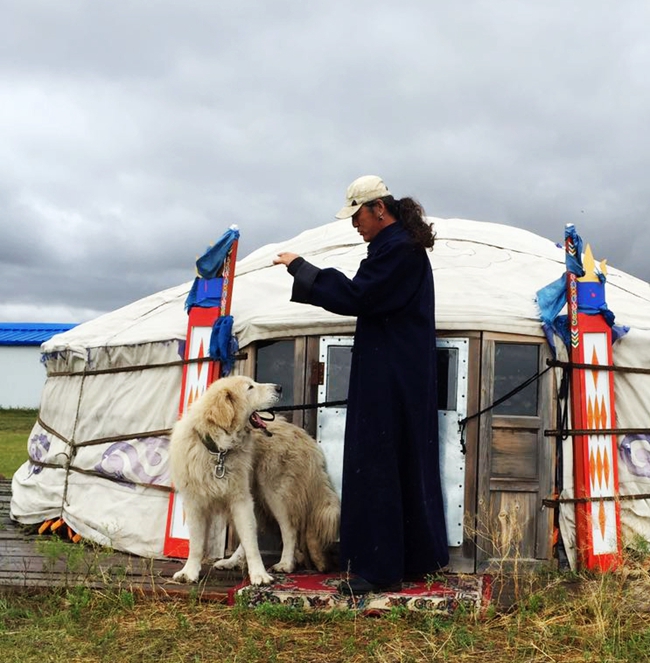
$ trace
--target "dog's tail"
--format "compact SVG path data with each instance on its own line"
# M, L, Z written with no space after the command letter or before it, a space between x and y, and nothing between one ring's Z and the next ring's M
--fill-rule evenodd
M320 572L326 571L328 567L326 552L327 548L338 539L340 520L340 501L329 480L322 485L318 495L312 495L311 507L307 519L305 531L305 542L311 560Z

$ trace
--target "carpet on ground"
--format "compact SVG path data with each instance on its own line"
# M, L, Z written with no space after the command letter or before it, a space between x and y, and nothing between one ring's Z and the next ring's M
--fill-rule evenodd
M491 586L490 577L486 575L471 575L439 574L421 581L403 583L402 591L375 593L353 597L340 593L338 587L341 582L341 575L304 572L291 574L274 574L275 582L269 586L252 586L246 581L235 587L229 592L229 603L253 607L263 604L285 605L307 609L329 610L336 609L353 609L366 613L378 613L395 608L404 608L416 611L431 611L450 615L460 607L480 612L488 605L491 597Z

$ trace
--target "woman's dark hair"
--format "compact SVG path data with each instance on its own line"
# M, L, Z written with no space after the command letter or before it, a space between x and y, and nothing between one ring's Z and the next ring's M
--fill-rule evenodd
M435 241L436 232L433 229L433 224L428 223L424 220L425 214L423 207L417 201L412 198L408 197L396 200L392 195L380 198L384 203L389 214L402 223L405 228L412 236L417 243L428 249L432 249ZM375 201L372 201L366 205L373 208Z

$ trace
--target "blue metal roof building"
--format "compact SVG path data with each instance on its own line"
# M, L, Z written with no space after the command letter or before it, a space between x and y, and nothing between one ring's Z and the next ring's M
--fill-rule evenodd
M0 408L36 408L39 404L42 390L46 380L46 372L41 361L41 344L58 334L77 326L71 323L44 323L0 322Z
M22 323L16 322L10 323L4 322L0 322L0 346L14 345L23 346L39 346L44 342L48 340L55 335L66 331L76 326L74 323Z

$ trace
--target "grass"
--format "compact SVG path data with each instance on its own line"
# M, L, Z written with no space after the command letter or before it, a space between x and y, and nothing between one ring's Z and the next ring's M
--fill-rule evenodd
M0 477L10 478L22 463L28 459L27 444L29 435L37 419L38 409L0 409Z
M7 663L97 661L179 662L194 661L252 662L373 661L385 663L430 661L531 663L539 661L612 663L648 661L650 654L650 578L647 562L635 562L620 572L596 576L552 573L531 575L525 583L529 590L505 611L492 608L480 618L466 610L449 617L437 614L413 613L397 609L381 617L364 617L349 611L325 613L269 604L252 609L203 602L195 596L180 600L144 598L124 589L112 591L75 587L39 593L0 593L0 660Z
M351 611L320 612L267 603L251 610L239 604L232 608L202 600L196 591L184 599L148 598L135 593L127 582L103 583L99 563L108 553L99 548L88 558L83 547L54 539L41 541L37 547L44 560L44 573L64 562L66 587L37 592L0 587L0 660L4 663L55 663L135 661L140 663L221 661L225 663L343 661L389 663L441 662L538 663L641 663L650 660L650 543L639 538L621 571L600 575L538 571L508 575L507 565L495 571L494 588L508 587L508 601L495 601L480 617L469 610L457 610L453 617L434 613L412 613L398 607L380 617L365 617ZM37 415L35 410L0 410L0 472L9 477L26 458L27 439ZM99 583L104 589L93 589L86 585Z

